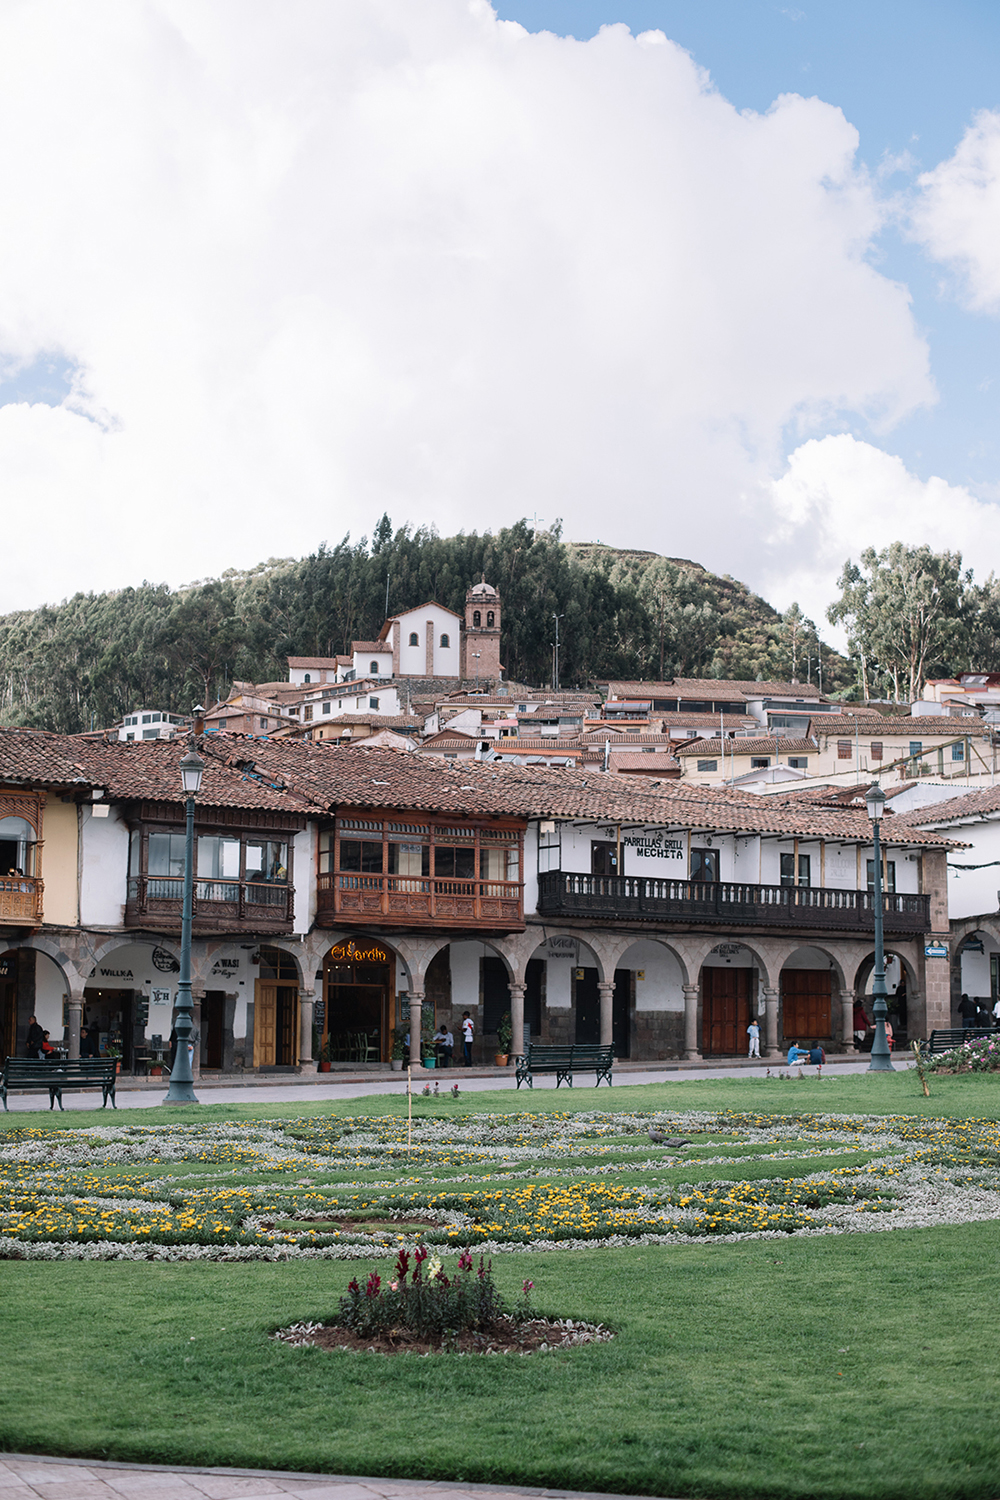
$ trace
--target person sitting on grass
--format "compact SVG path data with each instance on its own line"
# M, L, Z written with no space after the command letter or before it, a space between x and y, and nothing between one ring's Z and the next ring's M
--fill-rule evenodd
M793 1042L788 1049L787 1060L789 1066L793 1066L802 1060L806 1060L808 1055L805 1049L800 1048L796 1042Z
M810 1064L819 1067L826 1063L825 1051L818 1041L813 1041L809 1050L809 1060Z

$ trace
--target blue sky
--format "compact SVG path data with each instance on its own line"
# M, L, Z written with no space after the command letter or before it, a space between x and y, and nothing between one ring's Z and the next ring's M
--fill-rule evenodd
M883 177L884 192L904 191L918 176L951 155L979 110L1000 108L1000 3L929 3L925 0L810 0L784 5L766 0L494 0L498 14L528 28L588 39L604 25L624 22L634 34L657 28L686 49L736 108L764 112L781 93L800 93L838 106L860 135L859 156L874 175L898 158L903 167ZM873 263L909 288L917 324L929 343L939 403L912 414L885 436L855 416L849 429L900 455L910 471L924 479L935 473L986 498L1000 498L1000 352L996 320L963 310L948 274L890 224L880 237Z

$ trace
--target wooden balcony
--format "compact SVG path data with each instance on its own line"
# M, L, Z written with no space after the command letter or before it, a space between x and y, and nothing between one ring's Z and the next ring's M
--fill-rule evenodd
M317 921L320 925L341 925L353 923L366 926L431 927L461 927L507 931L524 930L523 887L519 881L509 881L337 873L322 873L318 876Z
M291 933L293 926L294 886L251 881L221 880L196 880L194 884L192 925L194 933L239 932L270 934ZM180 932L183 895L183 879L149 876L129 877L125 927L143 927L172 932Z
M0 879L0 925L26 927L39 927L43 920L43 895L44 883L41 878L22 876L10 876Z
M552 871L539 875L538 913L547 916L646 922L678 922L730 928L788 927L874 933L873 896L867 891L816 887L759 885L736 882L706 882L626 876L601 876ZM883 895L885 933L920 934L930 930L929 895L892 893Z

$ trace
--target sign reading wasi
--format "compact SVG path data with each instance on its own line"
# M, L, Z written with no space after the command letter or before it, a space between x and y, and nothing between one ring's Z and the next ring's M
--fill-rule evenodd
M368 947L361 947L355 944L353 940L349 939L332 948L328 956L331 963L374 963L387 964L389 960L388 954L378 946L374 944Z
M684 860L684 848L681 840L668 837L661 831L631 833L622 837L622 843L625 848L632 850L637 857L642 858L673 859Z

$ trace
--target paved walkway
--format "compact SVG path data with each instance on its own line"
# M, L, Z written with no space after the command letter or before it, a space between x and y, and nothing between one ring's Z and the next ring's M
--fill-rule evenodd
M376 1095L406 1095L405 1074L375 1074L340 1079L331 1073L280 1084L234 1084L205 1080L194 1083L199 1101L206 1104L300 1102L306 1107L316 1102ZM696 1064L622 1067L615 1070L617 1086L669 1082L678 1083L725 1078L764 1078L768 1072L789 1071L783 1058L754 1068L744 1062L715 1066ZM486 1073L458 1068L425 1074L413 1084L415 1098L421 1092L426 1078L439 1083L442 1096L449 1093L452 1083L458 1082L462 1093L485 1091L515 1091L516 1085L512 1069ZM120 1108L160 1107L167 1088L131 1087L132 1079L123 1079L118 1086L117 1099ZM823 1078L830 1079L869 1071L869 1058L865 1056L831 1060L823 1070ZM90 1093L64 1095L64 1109L90 1112L105 1115L112 1111L100 1111L100 1096ZM46 1095L10 1094L8 1101L11 1111L48 1109ZM535 1081L535 1090L555 1088L555 1075L542 1075ZM815 1070L804 1064L800 1070L807 1076L814 1076ZM902 1070L907 1064L901 1055L893 1066ZM520 1090L528 1108L532 1091ZM582 1075L577 1087L586 1087L586 1075ZM7 1500L1 1489L0 1500Z
M229 1468L189 1468L137 1465L7 1454L0 1461L0 1500L107 1500L231 1500L244 1496L264 1500L277 1500L289 1496L308 1497L312 1500L451 1500L481 1497L545 1497L549 1500L626 1500L620 1497L548 1488L528 1488L411 1480L395 1480Z

